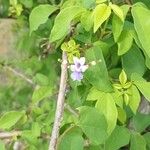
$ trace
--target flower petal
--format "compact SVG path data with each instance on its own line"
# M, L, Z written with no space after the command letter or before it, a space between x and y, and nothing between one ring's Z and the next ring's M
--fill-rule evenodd
M85 65L81 66L81 71L84 72L88 69L88 65Z
M83 74L80 72L73 72L71 75L71 79L72 77L73 81L78 80L76 81L81 81L83 78Z
M71 71L76 72L82 72L81 67L79 67L76 65L71 65L70 68Z
M81 57L80 60L79 60L81 65L84 65L85 63L85 57Z

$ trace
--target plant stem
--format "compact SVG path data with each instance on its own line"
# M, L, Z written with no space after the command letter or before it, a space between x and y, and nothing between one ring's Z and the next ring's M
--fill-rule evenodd
M56 150L56 147L58 139L60 126L61 122L64 109L65 92L66 91L67 83L67 56L65 52L63 52L62 57L61 71L61 75L60 84L58 96L56 109L54 123L51 136L49 146L49 150Z
M105 34L105 32L109 19L109 17L105 22L103 28L101 29L101 33L100 38L102 39Z
M11 132L0 132L0 139L9 139L14 137L19 136L21 135L21 131L15 131Z
M129 5L132 5L132 0L124 0L125 3Z
M60 4L60 7L63 5L64 1L65 0L61 0L59 6Z
M77 117L79 116L78 112L77 112L69 105L65 103L65 108L72 114Z
M10 71L16 75L17 76L21 78L27 82L32 85L34 85L33 81L20 72L17 71L9 66L4 66L4 68Z

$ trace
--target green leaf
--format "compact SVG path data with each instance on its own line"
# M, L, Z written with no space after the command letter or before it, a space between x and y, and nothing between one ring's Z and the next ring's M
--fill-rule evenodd
M25 112L11 111L10 112L6 112L5 114L1 116L0 121L0 129L9 129L15 125L22 117L25 113Z
M118 16L114 14L112 20L112 29L115 42L117 42L119 38L119 36L120 36L123 29L124 24L123 20L122 22L121 20ZM124 20L126 16L129 9L129 5L124 5L120 7L122 9L124 16Z
M97 5L93 12L94 18L94 34L102 24L102 23L108 19L111 13L111 9L109 5L108 7L106 4L101 4Z
M41 128L38 122L33 122L32 125L32 135L35 137L39 137L41 133Z
M119 76L119 80L122 85L126 85L125 84L127 81L127 76L124 70L122 70Z
M95 0L89 0L91 1L83 0L82 1L83 8L84 7L88 9L89 9L95 6Z
M96 44L99 45L102 51L102 52L105 59L108 55L110 51L109 50L111 46L110 47L110 43L106 42L108 41L105 42L101 40L100 40L96 42L95 41L95 46Z
M21 14L23 10L22 4L17 3L17 0L10 0L10 4L11 4L9 8L9 15L11 15L15 17L19 17Z
M70 31L71 25L71 21L76 17L80 15L81 15L81 14L84 10L83 8L76 6L73 6L69 7L62 9L58 15L56 16L53 28L52 28L50 36L50 41L53 42L54 42L61 39L62 38L64 38Z
M84 150L103 150L102 146L100 146L102 145L98 146L91 145L87 147L86 146Z
M20 127L26 123L28 119L27 115L24 113L23 115L15 125L15 126Z
M27 8L32 8L33 6L33 0L20 0L20 4L21 3Z
M42 4L44 5L40 5L34 8L31 13L29 18L30 28L30 35L33 31L37 30L40 25L45 23L48 19L49 15L50 15L59 8L57 8L57 7L46 4Z
M45 86L47 86L50 82L48 77L40 73L37 73L34 78L34 80L37 84Z
M125 124L127 116L126 117L126 113L125 110L119 107L117 107L118 113L118 120L123 124Z
M125 93L124 94L123 96L125 104L128 105L129 103L129 94Z
M81 96L77 87L73 89L69 92L68 97L68 99L67 99L70 105L76 107L78 107L82 105L82 103L81 99L82 101Z
M84 27L86 31L90 31L91 27L92 29L93 23L93 13L90 11L86 11L82 14L81 19L81 23L83 27L83 29Z
M43 86L41 87L37 86L34 91L32 97L32 102L37 103L43 99L48 97L51 96L52 92L52 87L47 86Z
M110 136L107 140L105 144L105 149L108 150L117 150L122 147L128 144L129 144L130 137L130 133L128 129L124 127L120 126L116 126L116 127Z
M129 102L129 105L131 109L134 113L135 115L136 113L136 112L139 106L140 102L141 99L140 94L137 88L135 88L137 87L133 85L131 88L131 94Z
M134 74L131 74L131 81L133 81L133 83L137 81L144 82L146 82L146 80L140 75L136 73L132 73Z
M129 30L123 30L120 36L117 45L118 43L118 55L122 55L126 53L131 47L133 42L133 37Z
M127 53L122 56L122 64L124 69L128 76L131 76L132 73L137 73L141 75L143 75L145 73L146 69L144 57L142 53L138 47L134 45Z
M95 61L97 62L95 66L90 66L86 72L85 71L85 76L93 86L94 86L99 90L107 92L109 92L113 90L112 87L111 83L110 83L107 70L104 58L103 57L102 51L100 46L99 45L95 45L95 46L91 48L86 51L86 57L89 62Z
M146 150L146 142L143 136L142 136L138 133L134 133L132 134L131 135L130 148L130 150Z
M150 44L149 40L150 30L149 26L150 28L150 20L149 18L150 14L150 10L149 10L141 5L137 5L139 4L135 5L131 8L133 9L131 10L134 21L134 26L136 31L138 35L138 37L140 41L142 46L149 57L150 57Z
M145 63L148 69L150 69L150 57L146 54L147 53L143 51L145 56L145 60L146 58Z
M26 140L29 144L34 146L35 145L36 145L38 141L37 137L34 137L34 135L32 135L32 131L30 130L23 130L22 135L21 133L21 138ZM35 149L36 148L32 149L35 150Z
M88 101L93 101L98 100L103 98L101 97L103 97L105 93L99 90L98 90L94 87L92 87L89 92L87 98Z
M117 119L118 114L116 106L112 96L110 96L112 95L108 93L108 94L106 93L103 98L103 99L98 100L95 107L99 110L99 112L103 114L105 117L107 121L108 126L107 131L110 136L111 133L114 129L116 125Z
M67 54L67 56L69 63L73 63L73 58L74 56L79 57L80 57L79 46L80 45L76 44L76 43L72 38L70 41L66 42L64 42L61 46L62 51L65 51Z
M143 136L147 144L147 149L150 149L150 139L149 141L150 137L150 132L148 132L143 135Z
M113 94L112 92L113 99L114 99L116 104L120 107L123 108L123 99L121 91L120 93L116 88Z
M5 150L5 145L0 139L0 150Z
M108 0L96 0L97 5L98 4L106 2Z
M133 28L131 33L135 41L135 42L140 49L144 50L140 42L136 31L135 32L135 28L134 30Z
M138 132L143 132L150 124L150 119L149 114L145 114L137 113L133 118L133 122L132 120L133 124L132 122L134 129Z
M14 5L13 6L17 5L17 0L10 0L10 5Z
M121 20L123 23L124 19L124 15L122 9L118 6L114 4L110 3L110 6L111 8L114 12Z
M131 87L132 83L133 82L128 82L122 87L125 89L129 89Z
M84 142L82 135L82 133L80 129L76 127L73 127L67 131L65 131L65 133L60 137L58 145L58 150L83 150Z
M150 86L150 82L145 81L140 75L136 74L132 74L132 76L131 77L134 82L134 83L140 91L149 102L150 100L150 91L149 93Z
M137 86L140 91L149 102L150 100L150 91L149 93L150 86L150 82L146 82L145 80L145 82L137 81L138 82L134 82L136 86Z
M80 107L80 114L79 121L79 125L85 134L94 145L98 145L103 143L106 140L107 136L107 123L105 119L104 115L100 114L96 108L95 108L84 106L82 107Z

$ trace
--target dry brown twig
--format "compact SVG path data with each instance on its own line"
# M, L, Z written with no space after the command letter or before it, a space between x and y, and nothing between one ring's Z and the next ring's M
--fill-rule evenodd
M19 136L21 135L21 131L14 131L10 132L0 132L0 139L9 139L14 137Z
M129 5L132 5L132 0L124 0L125 3Z
M49 145L49 150L56 150L56 147L58 139L60 126L61 122L64 109L65 92L66 91L67 81L67 56L65 52L63 52L62 55L61 71L60 85L59 90L57 101L56 111L55 114L55 118L53 127L50 140Z
M9 66L4 66L4 68L12 72L13 73L15 73L13 74L21 78L27 82L32 85L34 85L33 81L20 72L16 71L16 70Z

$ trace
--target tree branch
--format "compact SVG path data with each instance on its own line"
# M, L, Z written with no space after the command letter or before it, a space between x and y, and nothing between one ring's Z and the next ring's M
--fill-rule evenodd
M132 0L124 0L125 3L129 5L132 5Z
M0 132L0 139L8 139L12 138L16 136L20 136L21 135L21 131L14 131L12 132Z
M77 117L79 116L78 112L75 110L69 105L65 103L65 106L64 106L66 109L67 110L72 114Z
M66 91L67 81L67 56L65 52L63 52L62 57L61 71L61 75L60 84L58 96L56 110L55 114L55 118L53 127L50 141L49 146L49 150L56 150L56 147L59 134L60 124L61 122L64 109L65 92Z
M9 66L4 66L4 68L10 71L16 75L17 76L21 78L32 85L34 85L33 81L27 77L23 74L17 71Z

